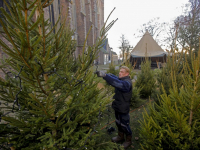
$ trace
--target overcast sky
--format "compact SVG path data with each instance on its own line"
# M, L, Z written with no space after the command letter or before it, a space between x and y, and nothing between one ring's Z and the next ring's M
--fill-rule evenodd
M152 19L158 17L159 17L160 22L169 22L176 18L178 16L182 14L183 14L183 6L190 0L104 0L104 18L105 20L113 9L115 7L116 7L114 11L108 21L108 23L118 18L118 20L114 25L109 31L108 34L109 44L118 55L120 51L119 47L120 45L120 37L124 34L126 39L128 40L131 46L135 46L140 39L137 38L133 35L138 33L138 29L140 29L142 25L142 24L146 23Z

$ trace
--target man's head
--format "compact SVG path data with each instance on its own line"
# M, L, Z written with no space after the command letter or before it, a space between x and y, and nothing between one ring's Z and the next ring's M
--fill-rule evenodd
M121 66L120 69L119 74L119 78L121 78L129 75L130 69L129 68L125 66Z

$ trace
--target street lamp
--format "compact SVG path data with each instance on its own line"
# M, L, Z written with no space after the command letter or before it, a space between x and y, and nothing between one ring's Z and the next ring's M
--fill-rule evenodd
M110 49L110 60L112 64L112 52L113 48L111 46Z

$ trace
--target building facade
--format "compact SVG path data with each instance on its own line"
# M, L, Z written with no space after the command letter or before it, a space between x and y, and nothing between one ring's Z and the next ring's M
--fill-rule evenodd
M58 20L59 14L63 20L67 15L66 25L67 25L74 31L74 35L73 37L77 42L77 48L75 53L75 57L76 57L81 54L82 54L83 46L87 35L88 33L88 37L86 43L86 47L94 45L97 39L100 35L100 31L102 28L104 24L104 0L54 0L53 4L49 6L49 7L45 9L45 16L46 18L50 18L50 20L54 26L55 22ZM98 55L98 59L96 61L100 63L98 64L103 64L104 62L104 52L100 51Z
M104 24L104 0L54 0L54 2L49 6L44 9L44 13L45 19L49 19L52 24L52 26L55 25L58 20L59 16L61 16L61 21L62 19L63 21L67 14L67 16L66 25L70 27L70 29L74 31L74 34L72 38L77 41L77 46L75 54L75 57L82 53L83 46L87 35L89 33L86 43L87 46L91 46L94 45L97 39L100 35L100 31ZM100 51L98 55L98 59L96 60L99 64L103 64L104 62L104 54L105 52ZM5 55L0 46L0 59L2 59ZM2 0L0 2L0 7L2 7L6 9L6 6ZM56 30L58 30L60 26L59 22ZM4 40L5 41L1 36L0 34L0 38ZM0 12L0 16L1 18L1 14ZM9 45L9 43L6 44ZM1 29L1 24L0 27Z

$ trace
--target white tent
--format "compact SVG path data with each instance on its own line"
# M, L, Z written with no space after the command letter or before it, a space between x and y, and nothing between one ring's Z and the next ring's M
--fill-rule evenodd
M140 57L161 57L165 55L166 54L167 54L157 43L149 33L147 30L146 32L141 39L137 44L133 50L132 49L131 55L133 58Z

